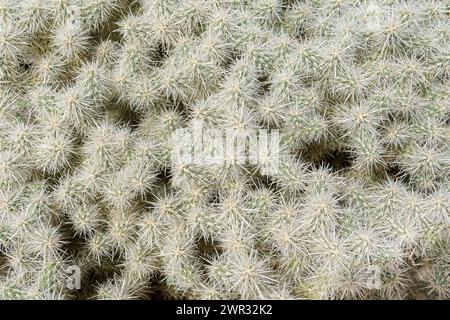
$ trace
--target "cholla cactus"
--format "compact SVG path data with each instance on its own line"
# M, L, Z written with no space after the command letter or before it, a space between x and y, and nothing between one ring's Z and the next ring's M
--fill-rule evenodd
M36 0L18 1L0 0L0 299L150 299L156 296L191 299L407 299L426 296L430 299L450 299L450 217L449 172L450 168L449 85L450 6L447 0L331 0L230 0ZM277 131L277 141L264 134Z

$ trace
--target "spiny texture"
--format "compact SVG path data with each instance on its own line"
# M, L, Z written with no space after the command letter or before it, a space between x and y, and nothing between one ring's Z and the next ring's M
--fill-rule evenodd
M70 299L75 298L124 299L180 298L193 299L450 299L449 193L450 127L450 37L449 2L445 0L297 0L36 0L18 1L0 0L0 299ZM174 163L171 159L184 137L179 132L200 123L211 132L204 137L212 150L220 145L219 129L240 137L251 129L279 130L281 151L277 160L265 153L258 163L242 163L231 157L226 163ZM80 286L70 286L75 276L68 271L79 269Z

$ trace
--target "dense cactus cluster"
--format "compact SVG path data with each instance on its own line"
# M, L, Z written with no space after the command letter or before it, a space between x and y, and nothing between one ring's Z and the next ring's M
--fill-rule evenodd
M450 299L450 182L450 89L450 3L443 0L73 0L0 0L0 299L163 299ZM264 171L262 166L234 161L212 164L173 162L173 151L179 141L173 136L201 121L205 129L232 130L236 133L262 129L279 131L281 152L277 170ZM80 286L71 286L74 275L67 270L79 270Z

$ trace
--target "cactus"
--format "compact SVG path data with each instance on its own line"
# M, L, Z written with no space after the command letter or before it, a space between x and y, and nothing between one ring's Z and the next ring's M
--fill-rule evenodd
M384 299L450 299L449 176L450 172L449 83L450 6L447 0L370 0L231 0L36 0L18 1L0 0L0 299L150 299L163 297L181 299ZM263 135L277 132L278 141Z

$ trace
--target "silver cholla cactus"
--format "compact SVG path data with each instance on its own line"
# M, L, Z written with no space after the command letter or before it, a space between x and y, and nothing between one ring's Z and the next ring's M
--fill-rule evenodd
M0 0L0 299L150 299L155 298L216 299L450 299L450 190L449 179L450 157L450 2L444 0L25 0Z

